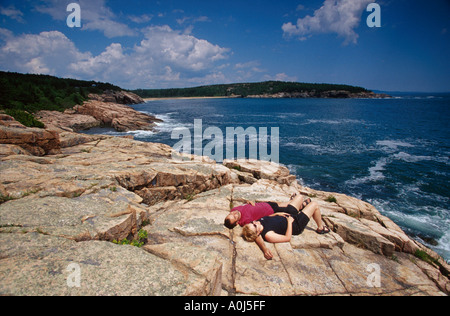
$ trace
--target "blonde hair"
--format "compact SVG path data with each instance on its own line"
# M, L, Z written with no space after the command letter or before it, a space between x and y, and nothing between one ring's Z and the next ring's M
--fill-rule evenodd
M244 226L242 234L243 239L247 241L248 242L254 242L258 236L257 232L256 231L251 229L251 224L248 224Z

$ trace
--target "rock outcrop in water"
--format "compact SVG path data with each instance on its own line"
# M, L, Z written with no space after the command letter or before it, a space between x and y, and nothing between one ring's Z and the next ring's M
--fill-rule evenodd
M127 104L137 104L144 103L143 99L133 93L122 91L107 91L101 95L89 95L90 100L85 102L81 105L75 106L73 109L67 110L64 113L52 111L41 111L37 113L37 118L44 123L47 129L55 130L60 132L62 131L77 132L95 127L111 127L120 132L125 132L139 130L152 131L156 123L161 121L153 116L139 112L128 106Z
M0 151L0 295L272 295L444 295L449 293L448 266L438 255L411 239L391 220L383 216L370 204L342 194L316 191L299 185L286 168L258 161L227 161L222 165L208 159L174 153L172 148L163 144L145 143L126 138L97 135L82 135L65 132L57 135L61 145L58 153L38 157L14 147ZM222 223L231 208L247 201L287 201L295 191L308 196L320 205L324 219L333 232L327 235L316 235L313 221L301 236L294 237L290 243L268 245L276 257L268 262L255 244L247 243L240 237L241 229L227 230ZM145 230L147 237L142 248L112 243L126 239L138 239ZM416 257L417 253L427 254L428 263ZM336 203L326 202L331 195L335 197Z
M89 95L89 99L98 101L103 102L112 103L123 104L127 105L140 104L145 102L142 98L135 94L131 92L123 91L114 91L108 90L101 94L91 94Z

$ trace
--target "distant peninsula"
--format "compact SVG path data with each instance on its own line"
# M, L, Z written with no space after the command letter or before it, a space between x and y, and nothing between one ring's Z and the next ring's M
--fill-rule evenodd
M136 119L136 123L115 120L118 108L108 110L109 115L97 113L93 110L87 110L84 104L96 102L117 103L123 105L144 103L144 99L175 98L203 98L207 97L236 98L333 98L337 99L360 98L389 98L386 94L375 93L364 88L347 85L299 83L293 82L269 81L257 83L243 83L212 85L189 88L125 90L112 84L93 81L86 81L43 75L24 74L0 71L0 114L9 115L27 127L45 128L44 122L60 122L56 125L69 125L75 130L89 128L93 124L112 127L122 131L134 128L136 124L151 129L153 123L158 120L154 117L139 117L142 115L132 115L129 120ZM47 117L50 112L66 112L71 114L69 122L60 123L68 118L54 115ZM82 121L74 120L73 114L87 114L95 118L95 122L90 118ZM130 112L130 108L121 106L120 111ZM96 109L103 108L97 104Z
M188 88L156 89L141 89L131 91L143 98L173 98L196 97L219 97L242 98L339 98L343 99L352 98L386 98L391 96L384 94L375 93L364 88L349 85L327 84L301 83L293 82L268 81L256 83L241 83L229 84L211 85Z

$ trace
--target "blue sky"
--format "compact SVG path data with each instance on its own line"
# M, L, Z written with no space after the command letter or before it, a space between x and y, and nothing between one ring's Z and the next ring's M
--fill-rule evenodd
M0 0L0 70L27 73L41 73L64 77L111 82L125 88L162 88L195 86L209 84L274 80L325 83L338 83L356 85L375 90L397 91L450 92L450 0L419 1L415 0L279 0L228 1L208 0L185 1L175 0L154 1L134 0L125 1L113 0ZM67 4L80 3L82 28L68 28L66 21L70 12L66 12ZM366 22L368 15L367 4L377 2L381 9L381 28L369 28Z

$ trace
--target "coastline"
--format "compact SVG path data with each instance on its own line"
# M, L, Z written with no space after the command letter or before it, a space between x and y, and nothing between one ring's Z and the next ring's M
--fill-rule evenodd
M176 153L170 146L134 140L132 136L120 137L73 133L68 126L51 131L24 127L4 114L0 119L0 249L5 258L0 261L0 272L3 278L0 288L0 295L168 295L172 296L199 295L266 295L273 296L316 295L412 295L441 296L450 294L449 266L438 254L409 237L391 220L380 213L373 205L340 193L318 191L302 186L285 166L275 167L262 161L252 160L225 161L221 165L209 158ZM313 221L301 236L297 236L289 243L268 246L276 256L273 261L266 261L255 245L242 240L240 227L232 231L223 227L223 220L232 207L251 201L260 202L286 202L293 193L299 193L319 204L324 220L332 231L329 235L316 235ZM81 287L67 287L67 264L75 264L82 272ZM368 279L367 268L374 265L382 271L382 283L374 286ZM113 120L120 119L115 103L96 101L90 104L106 111L109 103ZM121 246L119 242L141 242L143 247ZM134 288L137 283L150 285L141 287L138 294ZM161 280L161 273L170 277Z
M148 102L162 100L184 100L207 99L239 99L243 98L250 99L381 99L392 98L392 96L386 94L366 93L357 93L353 94L346 91L328 91L327 93L323 93L318 95L307 93L283 93L271 94L251 95L245 96L237 95L227 96L205 97L172 97L150 98L143 98L144 102Z
M164 100L186 100L205 99L223 99L234 98L232 97L223 96L219 97L176 97L158 98L144 98L142 99L146 102Z

